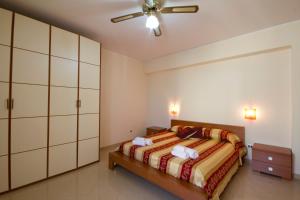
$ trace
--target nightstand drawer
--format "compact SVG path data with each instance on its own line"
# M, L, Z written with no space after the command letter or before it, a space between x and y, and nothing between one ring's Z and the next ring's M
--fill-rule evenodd
M278 176L289 179L293 178L292 177L292 175L291 168L285 167L280 166L272 164L261 162L262 161L253 160L252 166L254 170Z
M292 164L291 156L289 156L273 153L264 151L254 150L252 151L253 155L252 156L253 160L261 161L265 163L273 164L281 166L290 168Z

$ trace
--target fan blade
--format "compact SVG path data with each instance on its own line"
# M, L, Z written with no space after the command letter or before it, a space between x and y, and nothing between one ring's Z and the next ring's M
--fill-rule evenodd
M118 17L114 18L111 19L111 22L116 23L127 20L132 19L134 18L143 16L145 14L142 12L136 12L138 13L134 13Z
M154 34L157 38L158 37L162 35L162 33L159 25L156 29L153 29Z
M165 7L161 9L161 13L167 14L170 13L194 13L198 12L199 8L198 5L194 5L190 6L183 6L169 7Z

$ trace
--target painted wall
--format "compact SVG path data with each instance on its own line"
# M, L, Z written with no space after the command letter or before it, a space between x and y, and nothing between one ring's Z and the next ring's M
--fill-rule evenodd
M145 70L148 75L148 116L147 125L157 124L165 126L169 125L168 106L169 101L179 101L181 105L180 119L236 124L246 126L246 143L260 142L291 147L294 153L295 173L300 174L300 72L300 20L256 32L177 53L145 63ZM247 122L242 119L241 112L244 105L256 105L260 113L257 120L253 122Z
M291 104L290 81L290 49L284 49L275 51L220 61L202 65L196 65L191 67L151 74L148 79L149 83L149 118L148 123L169 126L170 121L166 105L171 102L177 102L180 106L180 113L178 118L197 121L242 125L246 127L246 142L251 144L257 142L291 147ZM257 121L245 121L243 118L243 107L248 105L257 107L259 114Z
M103 147L122 142L138 135L145 134L146 103L146 76L144 72L142 63L131 58L113 52L102 48L101 60L102 58L101 85L102 92L101 101L101 147ZM131 129L133 133L129 133Z

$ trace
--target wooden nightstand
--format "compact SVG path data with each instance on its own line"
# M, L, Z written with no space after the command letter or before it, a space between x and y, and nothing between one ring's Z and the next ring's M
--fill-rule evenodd
M292 153L291 149L275 146L260 144L256 143L253 145L252 152L252 166L253 170L281 177L287 179L292 179Z
M147 136L148 136L158 133L168 130L167 129L163 127L159 127L153 126L152 127L148 127L147 130Z

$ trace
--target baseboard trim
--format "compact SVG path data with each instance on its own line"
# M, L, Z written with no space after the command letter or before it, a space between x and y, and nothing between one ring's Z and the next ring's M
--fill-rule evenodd
M300 174L294 174L294 179L300 180Z

